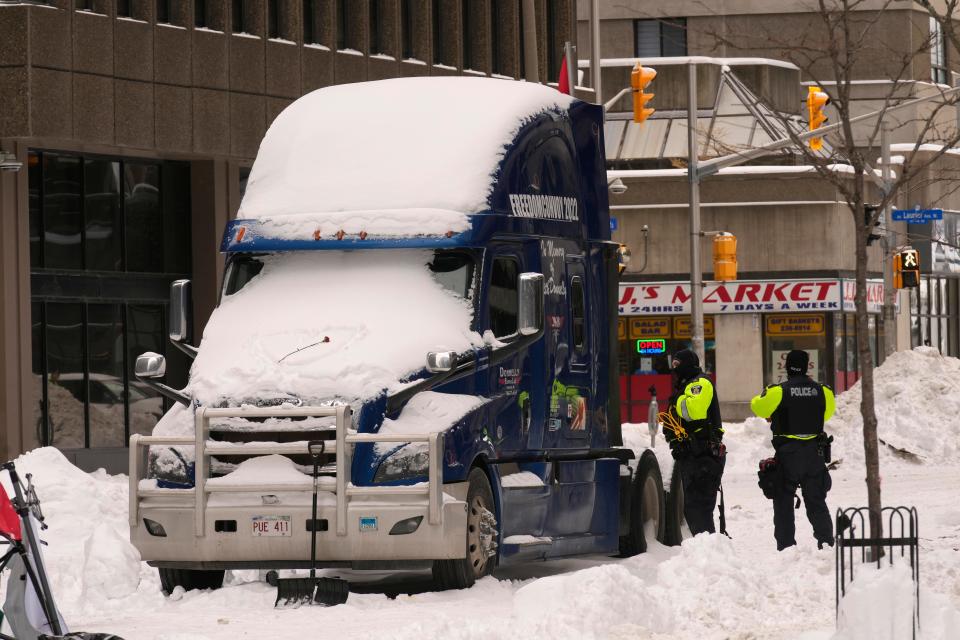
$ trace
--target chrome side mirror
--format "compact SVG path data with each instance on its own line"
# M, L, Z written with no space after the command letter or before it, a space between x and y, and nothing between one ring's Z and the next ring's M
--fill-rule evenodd
M518 331L520 335L525 336L535 335L543 330L544 314L543 304L544 300L544 276L539 273L528 272L520 274L519 278L518 297L519 316L518 321Z
M429 373L443 373L451 371L455 368L456 364L457 356L456 352L452 351L443 351L439 352L428 352L427 357L426 367Z
M151 379L160 378L165 375L166 363L163 355L152 352L146 352L137 357L135 364L135 375L139 378L146 378Z
M177 280L172 283L170 289L169 328L169 338L174 344L185 342L190 339L192 331L192 297L190 280Z

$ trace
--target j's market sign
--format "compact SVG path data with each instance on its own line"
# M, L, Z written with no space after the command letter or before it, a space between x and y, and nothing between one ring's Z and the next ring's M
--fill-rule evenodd
M850 306L850 287L844 288L845 282L840 279L820 279L770 280L749 280L719 283L705 283L703 291L703 307L706 314L823 311L841 311ZM619 287L619 312L621 316L642 315L667 315L690 314L690 283L678 282L651 282L647 283L621 283ZM882 300L882 281L871 281L868 285L868 300ZM869 311L876 313L880 308L871 303Z

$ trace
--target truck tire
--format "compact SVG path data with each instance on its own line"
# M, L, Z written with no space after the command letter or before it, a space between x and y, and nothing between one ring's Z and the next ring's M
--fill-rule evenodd
M433 562L432 571L435 588L440 590L469 588L478 579L492 573L497 563L496 547L499 533L492 490L485 472L479 468L473 468L468 478L467 507L466 556L462 559L437 560Z
M666 512L665 499L661 473L655 455L649 450L643 452L637 464L637 471L631 484L629 533L620 537L620 556L627 557L646 552L647 548L646 529L648 525L652 527L654 537L658 540L664 540L666 521L665 516Z
M680 545L683 539L683 531L686 525L684 514L684 497L683 486L678 465L675 464L673 468L670 489L666 497L666 528L663 543L669 546L675 546Z
M222 587L225 570L198 570L163 568L158 568L163 592L168 595L172 593L177 586L181 587L186 591L208 589L218 589Z

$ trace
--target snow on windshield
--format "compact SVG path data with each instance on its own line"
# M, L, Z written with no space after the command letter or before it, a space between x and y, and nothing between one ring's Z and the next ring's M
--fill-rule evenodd
M291 396L309 401L362 400L402 386L400 381L423 367L428 350L465 350L483 341L470 327L473 312L470 303L445 289L434 278L427 266L433 259L433 252L420 250L387 250L357 252L323 251L265 256L263 270L240 291L223 299L206 326L198 355L191 370L189 390L203 405Z
M442 77L398 79L334 86L316 90L294 102L277 117L263 138L237 218L259 218L277 236L292 237L317 229L324 236L343 230L396 236L440 234L468 229L467 213L485 210L493 176L507 146L526 119L546 110L565 110L573 99L544 85L508 80L455 77Z

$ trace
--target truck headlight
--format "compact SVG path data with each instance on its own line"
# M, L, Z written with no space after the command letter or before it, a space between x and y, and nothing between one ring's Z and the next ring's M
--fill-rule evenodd
M428 475L429 463L429 453L428 446L422 442L403 446L386 457L380 464L374 477L374 482L378 483L423 478Z

